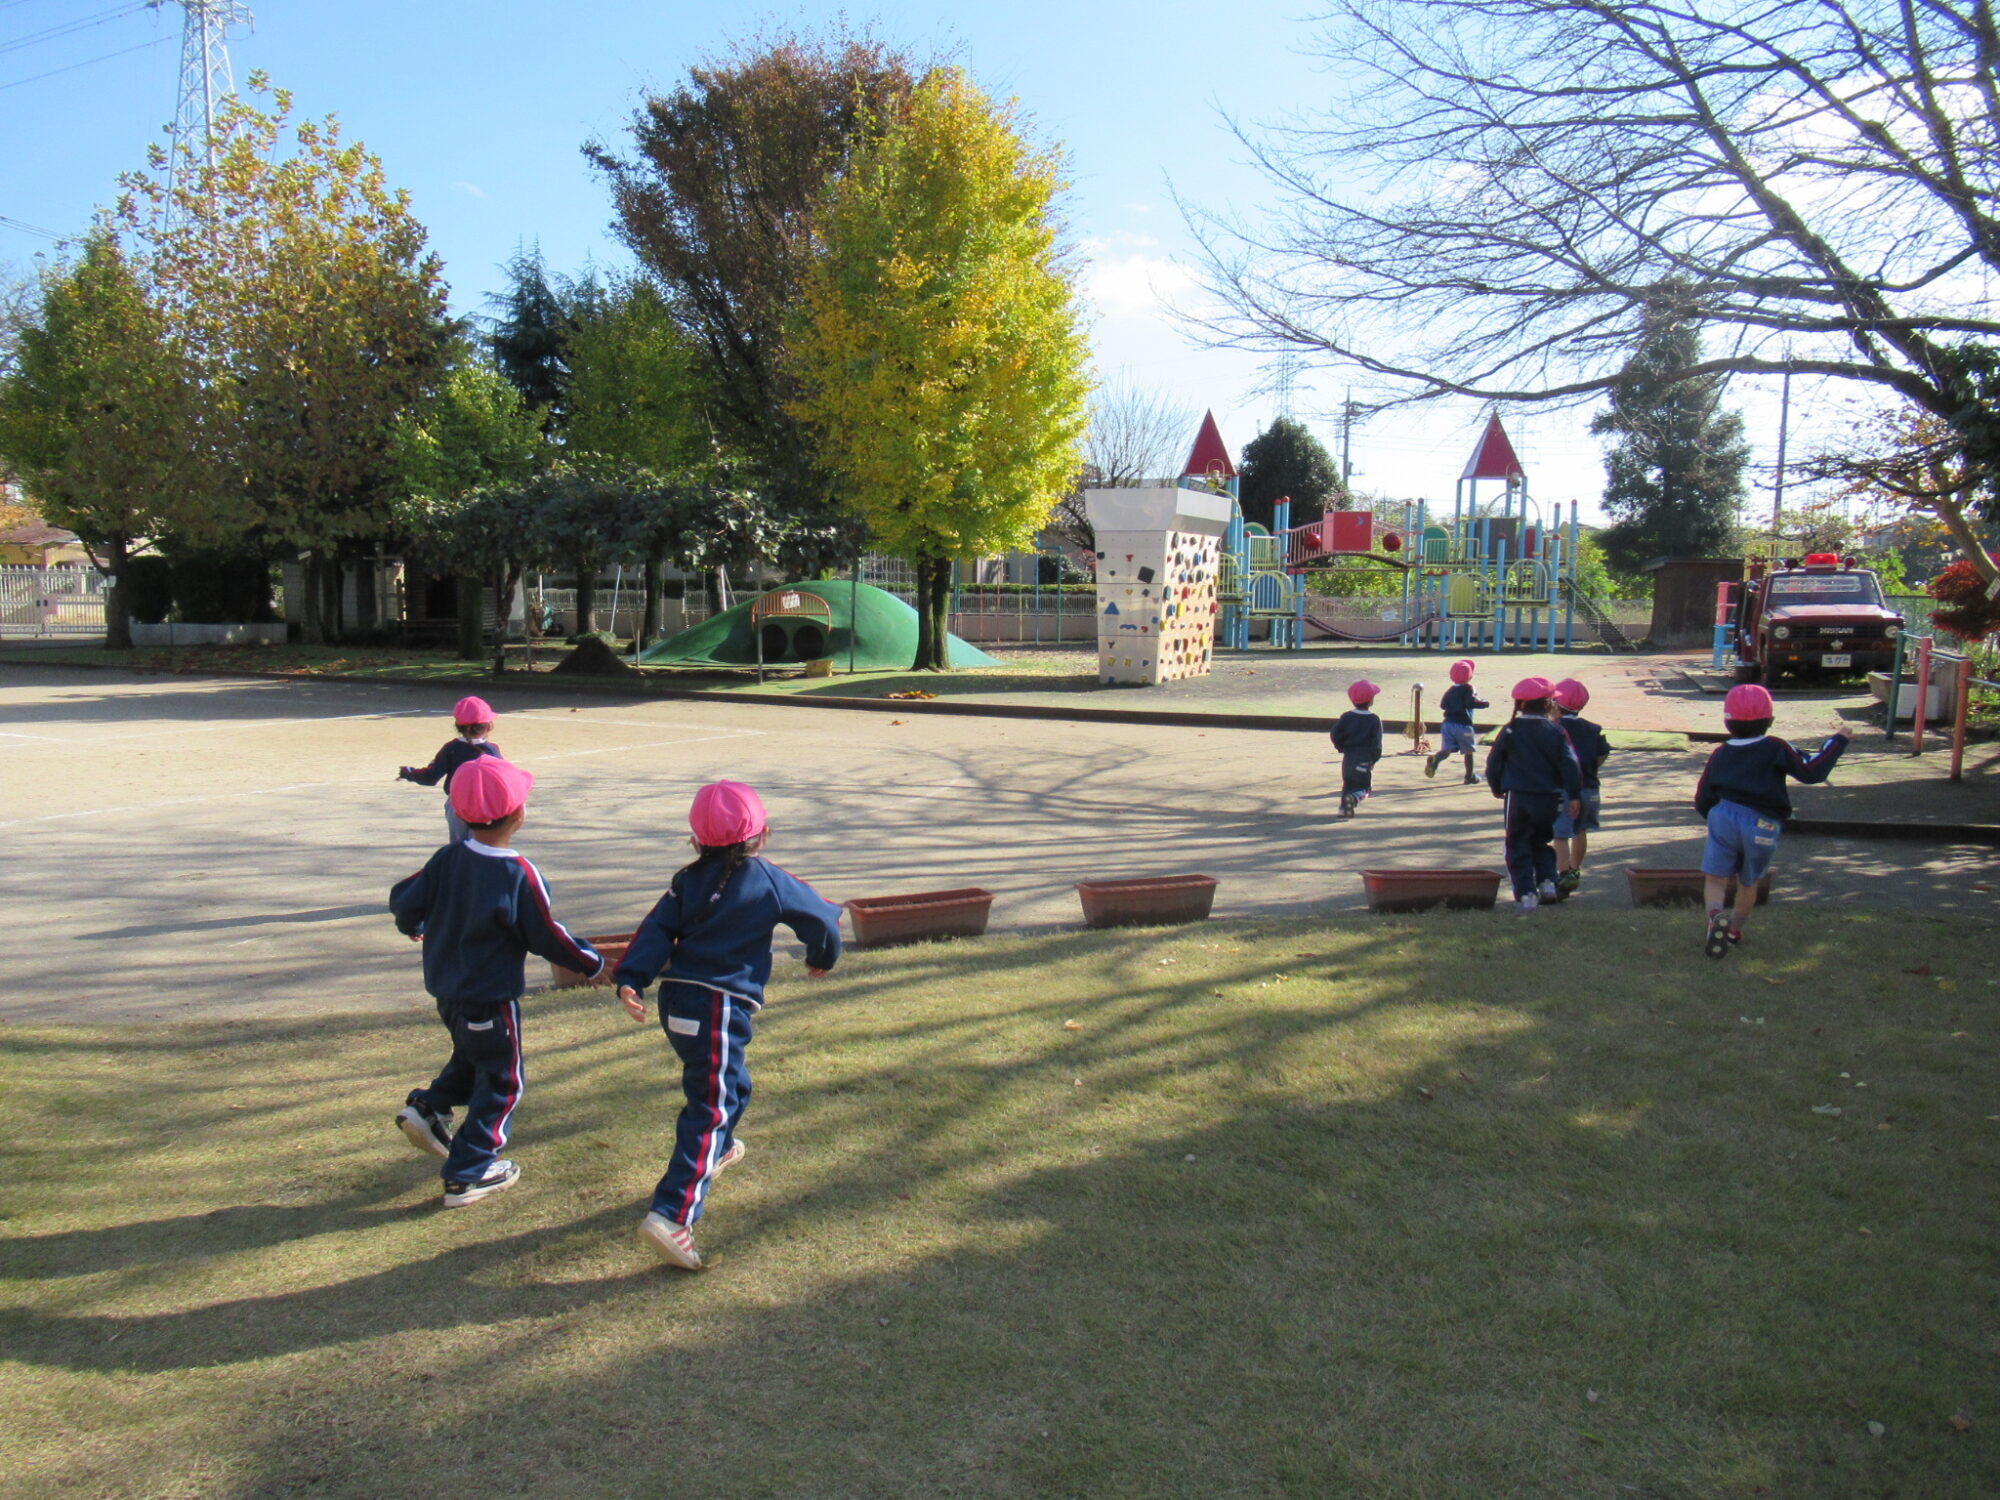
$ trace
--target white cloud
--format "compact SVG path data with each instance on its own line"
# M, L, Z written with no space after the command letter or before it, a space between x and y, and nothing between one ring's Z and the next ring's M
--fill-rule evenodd
M453 186L471 197L483 200L488 198L486 191L477 184L467 181L458 181L453 183Z

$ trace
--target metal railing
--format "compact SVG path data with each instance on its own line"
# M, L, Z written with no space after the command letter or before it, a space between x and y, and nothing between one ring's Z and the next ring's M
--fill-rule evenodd
M24 565L0 565L0 636L46 638L105 634L104 579L94 566L59 565L46 568Z

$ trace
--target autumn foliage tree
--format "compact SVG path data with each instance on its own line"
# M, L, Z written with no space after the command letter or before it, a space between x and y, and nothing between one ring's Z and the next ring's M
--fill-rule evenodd
M1024 142L1011 106L997 108L957 69L933 72L858 148L818 217L819 253L805 279L803 313L790 340L803 393L794 410L809 424L846 501L865 519L879 546L914 562L919 584L917 669L948 668L947 606L951 561L1029 545L1078 468L1089 390L1072 280L1060 254L1052 202L1061 184L1058 157Z
M155 150L151 172L128 175L116 221L147 249L152 275L176 334L197 366L208 408L207 433L256 516L256 532L267 544L304 553L308 577L303 624L308 640L339 632L339 548L348 539L380 537L388 528L399 485L393 439L399 420L443 374L453 344L439 265L404 193L388 187L380 161L360 144L346 142L334 120L293 122L291 96L252 77L251 90L270 94L271 113L232 99L218 118L212 154L190 154L191 172L170 188L165 153Z
M632 121L633 155L629 160L598 144L587 153L610 182L621 237L655 280L706 384L717 442L753 461L761 501L799 524L784 526L793 562L808 570L852 556L859 543L853 527L832 524L844 518L820 453L797 413L798 377L787 357L792 315L814 255L814 227L831 181L842 172L869 119L889 113L914 83L904 56L870 40L790 37L693 70L684 85L648 100Z
M133 545L172 528L199 539L220 534L231 519L217 511L206 488L212 477L202 460L196 384L191 365L172 336L167 320L114 238L96 233L75 259L52 266L41 278L38 300L23 315L12 360L0 383L0 459L25 481L43 517L78 533L112 581L106 611L107 645L120 649L131 644L125 578Z

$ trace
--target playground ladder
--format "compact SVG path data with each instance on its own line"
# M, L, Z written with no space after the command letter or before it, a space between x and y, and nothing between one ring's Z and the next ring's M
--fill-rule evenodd
M1609 616L1597 601L1577 588L1569 578L1561 580L1561 588L1578 615L1592 628L1600 641L1612 651L1627 650L1636 652L1640 649Z

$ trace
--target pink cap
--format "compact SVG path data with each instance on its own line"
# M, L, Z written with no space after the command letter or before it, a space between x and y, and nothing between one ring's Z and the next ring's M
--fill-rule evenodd
M1470 681L1474 673L1475 663L1470 659L1460 659L1452 664L1449 670L1450 680L1455 684L1464 684Z
M748 841L765 832L768 824L766 811L756 791L747 785L731 781L721 781L704 786L695 796L689 815L689 822L698 843L708 847L720 847Z
M1379 694L1379 688L1371 682L1363 679L1350 684L1346 691L1351 703L1358 707L1363 707L1372 702Z
M1555 684L1553 696L1560 707L1568 712L1579 712L1588 704L1590 695L1586 686L1576 679L1566 678Z
M499 821L526 805L534 780L530 772L495 755L482 755L459 767L452 776L449 797L454 811L468 824L479 825Z
M1774 717L1774 702L1769 692L1761 685L1745 683L1733 687L1724 698L1723 710L1724 718L1745 721L1765 720Z
M454 709L454 724L460 725L491 724L495 718L493 710L485 700L475 696L469 696L459 700Z
M1511 696L1514 701L1519 702L1552 697L1555 691L1554 686L1546 677L1532 676L1519 681L1512 690Z

